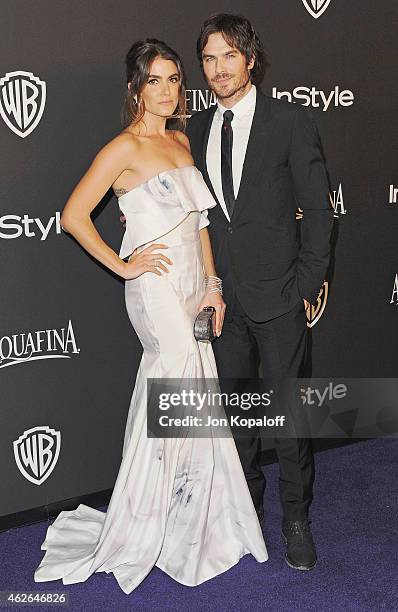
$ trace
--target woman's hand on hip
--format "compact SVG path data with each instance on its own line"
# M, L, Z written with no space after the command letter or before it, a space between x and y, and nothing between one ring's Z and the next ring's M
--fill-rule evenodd
M167 244L154 243L149 246L139 253L133 252L125 266L123 277L126 280L131 280L136 278L146 272L150 272L162 276L162 270L167 273L170 272L162 262L172 265L172 261L168 257L161 253L154 252L155 249L161 249L168 248Z

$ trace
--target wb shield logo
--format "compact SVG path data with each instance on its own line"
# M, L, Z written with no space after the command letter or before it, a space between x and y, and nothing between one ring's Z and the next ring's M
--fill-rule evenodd
M41 485L51 474L57 462L59 456L61 441L61 433L47 426L38 426L24 432L17 440L13 442L15 459L18 467L23 476L36 485Z
M322 315L324 311L327 302L328 296L328 283L329 282L325 281L318 296L317 301L315 305L309 304L306 310L307 322L307 326L311 328L318 322Z
M320 17L326 10L330 4L331 0L302 0L305 7L310 14L316 19Z
M3 119L7 125L14 133L23 138L29 135L37 126L42 116L44 110L46 98L46 84L32 73L23 71L14 71L6 74L0 81L0 112Z

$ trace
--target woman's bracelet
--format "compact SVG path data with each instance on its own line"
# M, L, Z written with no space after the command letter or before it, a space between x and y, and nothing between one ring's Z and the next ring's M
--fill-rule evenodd
M219 292L222 296L222 281L219 277L210 275L206 276L205 277L205 291L208 292Z

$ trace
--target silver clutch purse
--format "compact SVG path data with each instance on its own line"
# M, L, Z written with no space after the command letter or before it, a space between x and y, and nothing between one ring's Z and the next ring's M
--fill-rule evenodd
M215 308L211 306L206 306L200 311L195 320L194 325L194 335L196 340L204 342L212 342L215 337L213 329L213 317L215 312Z

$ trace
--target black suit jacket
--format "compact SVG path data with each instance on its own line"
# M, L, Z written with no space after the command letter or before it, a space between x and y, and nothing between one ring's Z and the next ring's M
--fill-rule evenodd
M318 133L311 114L305 107L265 95L257 89L256 105L244 163L239 191L230 224L220 205L209 210L209 231L217 273L223 279L224 297L227 307L226 317L235 292L246 313L255 321L266 321L288 312L303 298L314 304L324 281L329 259L333 211L329 198L329 185ZM209 133L216 106L192 115L186 127L194 160L215 199L217 199L206 168L206 155ZM297 207L303 208L300 232L295 216Z

